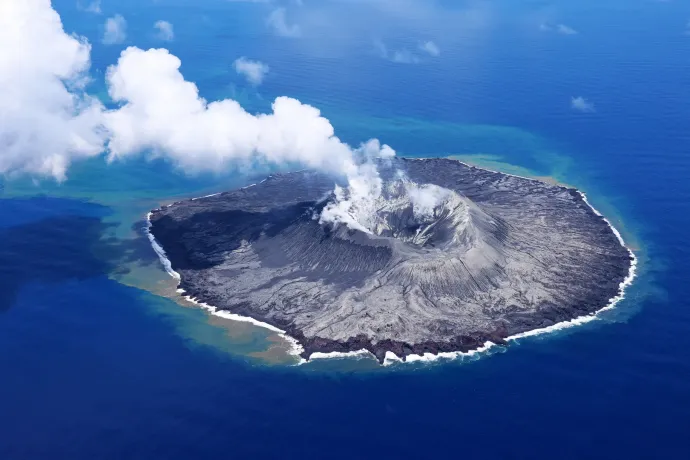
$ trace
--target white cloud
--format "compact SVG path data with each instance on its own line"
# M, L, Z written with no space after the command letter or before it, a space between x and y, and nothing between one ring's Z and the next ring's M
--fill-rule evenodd
M105 138L101 128L101 115L103 108L97 100L86 95L83 90L90 64L90 47L85 39L64 33L59 15L51 8L49 0L0 1L0 64L0 174L24 173L53 176L59 180L63 180L71 160L95 156L102 152Z
M381 40L374 40L374 46L375 50L379 57L388 61L400 64L416 64L421 62L420 58L405 48L391 51Z
M163 41L172 41L174 38L174 30L173 26L170 22L162 20L158 20L154 25L154 27L157 31L157 38Z
M77 8L82 10L88 12L96 14L100 14L102 13L101 8L101 0L94 0L89 3L84 8L82 5L81 0L77 2Z
M554 26L548 23L540 23L539 28L541 31L548 32L555 32L564 35L577 35L578 31L564 24L558 24Z
M232 63L237 73L245 77L250 84L257 86L261 84L265 76L269 71L269 66L259 61L250 60L245 57L241 57Z
M288 24L286 13L286 9L281 7L273 10L267 18L267 25L273 30L276 35L293 38L301 36L301 30L299 26L295 24Z
M383 42L379 40L375 40L374 43L374 48L379 57L383 59L389 59L389 54L387 46Z
M582 112L587 113L595 112L595 107L593 104L583 97L579 96L580 97L571 97L571 108L578 111Z
M562 24L558 24L556 27L556 31L561 34L566 35L574 35L578 34L578 31L566 25Z
M142 50L132 46L123 51L117 63L108 68L106 81L110 98L120 106L110 111L84 92L90 60L90 48L86 40L65 34L58 15L51 7L49 0L26 0L21 2L0 2L0 49L9 50L0 54L0 174L26 173L65 179L68 166L74 161L99 155L106 150L110 160L149 153L167 158L186 171L215 170L260 162L277 165L298 164L344 176L348 181L348 192L330 215L335 220L347 221L349 214L369 208L380 189L381 182L376 169L368 159L375 157L389 158L396 152L373 139L354 149L336 137L331 123L315 108L290 97L279 97L273 102L271 113L249 114L236 100L228 99L209 102L201 97L195 84L186 80L180 72L181 61L165 49Z
M126 21L123 16L118 14L106 20L104 34L101 42L107 45L124 43L126 36Z
M444 53L447 47L453 49L453 54L465 59L479 52L478 42L487 39L498 16L501 2L493 2L480 0L458 1L424 0L345 0L305 1L305 6L301 8L294 7L286 0L281 0L281 4L287 7L287 15L291 24L299 24L301 35L304 39L295 44L302 53L318 56L349 56L361 55L363 41L367 37L384 39L391 49L391 56L396 49L404 47L423 61L429 61L428 54L418 49L420 38L428 39L433 38ZM401 38L400 42L393 42L393 37Z
M184 79L179 70L182 61L164 49L143 50L131 47L123 51L117 65L109 67L107 78L111 99L124 105L120 109L106 114L106 125L111 134L109 146L111 158L119 158L149 150L165 155L184 168L192 170L222 168L228 164L246 161L262 161L273 164L299 163L309 167L350 175L357 171L352 149L337 138L329 121L321 116L319 110L292 98L280 97L274 100L272 113L255 115L249 114L233 99L209 102L199 96L196 85Z
M427 41L419 44L419 49L422 51L426 53L431 56L436 57L440 56L441 52L439 47L432 41Z
M392 62L404 64L416 64L420 62L419 57L415 55L406 49L401 49L393 52L389 57Z
M185 80L179 70L182 61L164 49L143 50L131 47L123 51L117 65L108 68L107 81L111 98L122 105L119 109L107 113L105 123L110 134L109 158L116 159L151 151L168 158L187 171L216 170L244 163L297 164L343 176L348 180L347 194L343 194L320 219L325 222L343 223L359 229L355 215L367 215L381 193L381 180L371 158L376 157L390 158L396 153L389 147L372 139L355 150L338 139L330 122L315 108L290 97L279 97L272 103L272 113L254 115L247 112L233 99L209 102L200 97L195 84Z

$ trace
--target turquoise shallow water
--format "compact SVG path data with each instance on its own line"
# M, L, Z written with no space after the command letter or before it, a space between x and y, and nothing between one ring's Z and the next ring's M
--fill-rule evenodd
M268 365L262 351L275 344L266 331L215 322L204 313L155 294L170 295L171 285L142 232L146 210L174 198L200 195L253 182L268 171L189 176L164 162L139 159L108 165L99 158L75 165L64 184L26 179L5 181L0 206L0 347L2 427L0 458L162 458L259 457L341 458L462 456L470 458L684 458L690 455L684 438L690 427L690 335L688 250L690 148L687 73L690 42L683 33L690 7L682 2L619 1L497 2L435 2L416 10L406 1L392 11L359 3L329 1L300 8L288 5L288 18L302 25L302 37L290 40L270 34L264 22L273 5L215 0L102 3L103 17L77 10L72 0L54 1L67 30L86 35L93 44L93 91L103 93L101 75L126 44L158 46L150 26L157 19L173 21L177 36L167 46L183 60L183 71L207 99L234 97L253 110L264 110L275 95L292 95L321 108L343 139L354 144L376 136L406 156L457 156L509 172L547 176L585 190L593 205L611 219L640 258L640 274L623 303L596 322L552 335L523 340L482 359L431 366L404 366L383 371L369 362L324 362L298 367ZM442 55L411 66L382 60L372 49L373 39L384 40L390 49L414 48L418 39L434 39ZM265 84L251 89L232 71L231 62L240 55L261 59L272 67ZM104 17L118 12L127 17L129 39L125 45L107 47L99 42ZM570 110L570 97L580 95L592 100L598 111L586 115ZM538 30L541 23L566 24L580 33L570 36ZM334 19L348 19L346 27L324 27Z

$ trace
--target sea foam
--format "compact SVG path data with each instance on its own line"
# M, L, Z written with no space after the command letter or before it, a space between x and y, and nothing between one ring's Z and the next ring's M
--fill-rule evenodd
M149 240L154 250L162 264L166 272L171 276L179 280L181 279L180 274L173 270L172 265L170 261L167 257L164 250L160 244L156 240L150 230L152 224L151 223L150 219L152 212L147 213L147 222L146 233Z

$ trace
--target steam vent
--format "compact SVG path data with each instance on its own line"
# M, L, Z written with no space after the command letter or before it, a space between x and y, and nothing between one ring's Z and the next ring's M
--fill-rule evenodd
M503 343L506 337L587 315L603 308L618 294L632 264L631 253L620 242L610 225L588 205L577 190L481 169L448 159L396 160L381 170L382 191L369 214L357 216L357 227L323 221L319 217L334 199L334 179L316 172L297 172L272 176L257 185L208 197L184 201L151 212L151 233L163 247L187 294L209 305L276 326L301 343L305 359L315 352L343 352L369 349L381 362L388 350L398 356L479 349L485 342Z

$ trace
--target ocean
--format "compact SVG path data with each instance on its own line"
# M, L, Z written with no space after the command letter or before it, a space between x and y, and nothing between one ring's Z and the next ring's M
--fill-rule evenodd
M101 0L101 14L85 11L86 0L53 0L67 32L81 34L93 44L90 92L108 101L102 76L126 46L165 47L182 60L182 71L208 101L232 97L252 112L267 111L273 98L285 94L320 108L343 140L355 145L375 136L407 157L451 156L481 166L577 186L619 231L639 260L638 275L623 301L588 324L513 342L508 346L454 361L397 365L383 368L369 359L325 360L295 367L284 353L284 345L271 331L213 316L181 300L146 236L146 212L168 202L252 184L272 170L266 167L190 175L159 158L134 158L109 164L100 157L73 164L64 183L26 177L4 178L0 200L0 459L378 458L611 459L690 458L690 276L687 231L690 226L690 60L690 2L631 0L449 0L253 2L218 0ZM254 88L233 70L232 64L241 55L271 66L263 85ZM119 45L101 43L105 20L117 13L127 20L127 39ZM289 36L280 36L266 20L278 8L284 8ZM174 40L162 43L152 26L159 19L174 24ZM438 46L438 57L421 50L419 44L431 40Z

